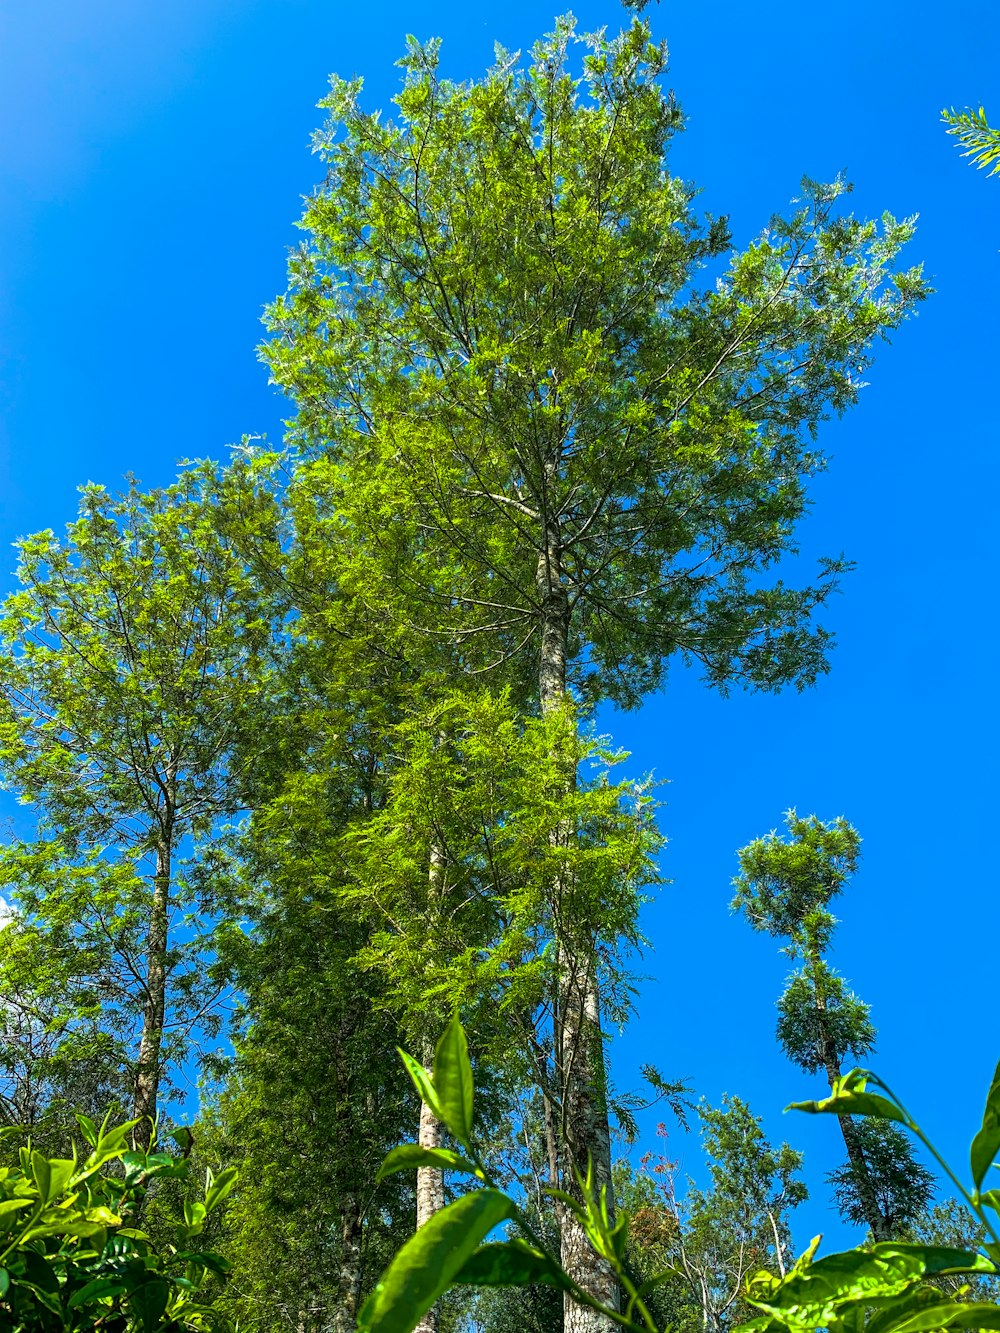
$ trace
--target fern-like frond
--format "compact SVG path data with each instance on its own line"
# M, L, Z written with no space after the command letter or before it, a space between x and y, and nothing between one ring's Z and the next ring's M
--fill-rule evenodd
M954 135L965 150L963 156L970 157L979 169L991 166L990 175L1000 173L1000 129L992 128L987 120L984 109L981 105L978 110L968 109L958 114L953 109L942 111L942 118L948 127L947 133Z

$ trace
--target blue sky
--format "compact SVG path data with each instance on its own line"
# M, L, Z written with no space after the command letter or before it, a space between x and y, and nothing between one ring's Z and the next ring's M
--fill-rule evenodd
M802 174L826 180L844 169L857 186L850 205L859 213L921 214L913 255L938 292L878 355L859 407L820 436L831 461L801 535L805 558L846 551L859 565L825 618L838 637L831 674L807 695L716 697L683 670L637 715L602 717L602 727L633 753L632 768L664 778L665 872L673 881L646 914L651 943L635 1024L614 1046L616 1081L627 1088L647 1060L716 1101L724 1090L747 1096L770 1130L804 1148L816 1196L797 1229L799 1241L822 1229L832 1244L852 1239L827 1209L821 1176L838 1158L834 1123L779 1114L788 1100L820 1090L789 1067L773 1043L774 1002L783 984L784 959L727 912L735 848L780 823L784 809L852 819L865 839L863 870L842 903L836 962L871 1004L882 1036L874 1066L906 1096L960 1165L1000 1049L995 1035L997 774L996 674L997 312L1000 307L1000 184L964 164L937 119L942 106L983 102L1000 123L1000 11L993 4L842 7L654 4L648 14L671 48L671 80L689 120L671 166L700 186L705 210L729 214L736 244L744 244L795 196ZM448 0L432 9L379 0L363 8L311 0L180 0L153 7L130 0L41 0L0 10L0 124L0 543L72 518L79 482L115 484L126 470L160 485L183 456L221 455L245 433L279 435L283 409L255 358L261 306L280 290L302 198L321 175L308 143L329 72L365 75L369 105L389 102L405 33L442 36L444 71L460 79L483 72L496 39L516 50L550 28L554 11L535 0L513 0L494 12ZM583 30L624 20L611 0L589 0L575 10ZM670 1145L693 1169L696 1149L675 1136Z

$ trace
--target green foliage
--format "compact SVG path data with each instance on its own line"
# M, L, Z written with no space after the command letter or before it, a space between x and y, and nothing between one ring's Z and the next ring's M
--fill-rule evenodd
M620 1202L629 1215L626 1263L639 1285L657 1282L643 1299L658 1326L693 1331L729 1329L754 1313L746 1304L744 1290L746 1278L763 1265L783 1271L790 1248L789 1214L807 1195L799 1176L802 1156L785 1144L773 1149L746 1103L736 1097L725 1097L719 1108L699 1106L703 1145L709 1162L710 1188L700 1189L690 1182L683 1194L678 1194L674 1164L662 1155L647 1154L642 1160L643 1173L628 1180Z
M734 881L733 907L742 911L754 929L789 941L784 953L802 961L778 1003L777 1037L788 1057L808 1073L824 1072L831 1088L842 1087L842 1065L846 1058L863 1059L874 1049L876 1034L868 1007L852 993L824 956L831 946L836 920L828 906L843 890L860 859L860 836L843 817L825 825L814 816L803 819L791 810L786 817L789 838L783 839L774 831L739 851L740 873ZM851 1222L868 1225L877 1241L898 1237L925 1210L933 1192L933 1176L914 1158L909 1142L890 1125L875 1123L856 1124L845 1113L839 1122L849 1162L829 1176L841 1214ZM893 1116L892 1109L861 1089L855 1091L857 1114Z
M14 1333L89 1333L93 1329L113 1329L120 1333L148 1333L227 1328L225 1320L199 1296L208 1278L226 1275L227 1262L198 1242L208 1216L223 1203L236 1182L234 1169L206 1177L202 1198L191 1200L169 1243L159 1249L135 1220L149 1186L167 1178L184 1179L191 1173L185 1152L135 1152L127 1142L135 1120L109 1129L80 1114L79 1129L90 1150L85 1159L48 1157L29 1146L20 1148L16 1165L0 1166L0 1324Z
M217 990L205 965L207 936L220 906L211 893L197 893L178 871L177 857L183 838L204 838L239 800L230 763L235 740L250 724L263 685L269 637L268 606L225 531L224 514L233 477L210 464L189 470L171 487L144 493L133 480L117 498L95 484L83 487L79 515L61 539L48 530L18 542L20 587L0 609L0 768L5 785L37 812L38 839L13 842L0 852L0 885L18 909L9 944L0 955L0 993L16 993L22 968L30 957L35 1001L40 1011L54 1008L62 1055L72 1061L74 1044L96 1056L95 1022L108 1039L107 1083L124 1062L128 1070L128 1100L146 1125L156 1112L160 1081L196 1038L217 1029ZM273 515L269 500L250 489L244 499L264 529Z
M901 1234L924 1213L934 1192L934 1176L913 1157L906 1135L894 1124L874 1119L865 1119L856 1126L856 1139L864 1159L880 1211L891 1231ZM867 1225L866 1206L859 1193L856 1173L848 1163L830 1172L827 1178L833 1188L835 1201L842 1216L859 1227Z
M822 951L835 921L826 910L832 899L840 894L860 860L860 835L841 817L825 825L814 816L800 819L793 809L786 815L787 841L774 831L739 851L740 874L734 881L733 909L743 911L753 928L775 936L800 940L808 929L814 942Z
M965 1190L892 1091L873 1075L857 1069L836 1082L829 1098L797 1107L813 1113L871 1116L878 1122L896 1121L919 1138L954 1180L975 1223L986 1237L984 1252L946 1245L884 1242L816 1259L819 1237L786 1273L779 1243L774 1253L782 1270L779 1276L762 1270L751 1275L740 1298L762 1313L739 1325L736 1333L911 1333L949 1328L1000 1329L1000 1305L967 1299L941 1285L951 1280L1000 1277L1000 1191ZM684 1326L683 1319L659 1326L644 1298L684 1273L677 1261L637 1285L627 1263L630 1218L610 1219L604 1194L594 1194L591 1176L581 1182L583 1203L552 1190L580 1219L590 1243L610 1264L625 1293L621 1310L604 1307L576 1285L536 1233L530 1217L492 1184L474 1141L466 1145L485 1183L446 1207L409 1240L384 1273L358 1324L362 1333L409 1333L448 1287L462 1284L523 1288L545 1285L564 1290L629 1333L658 1333L659 1328ZM734 1099L721 1109L703 1111L706 1143L713 1155L713 1190L722 1213L732 1208L736 1218L770 1213L803 1197L795 1177L800 1159L787 1146L773 1154L744 1104ZM434 1083L463 1084L471 1073L454 1021L436 1049ZM481 1244L491 1228L506 1218L516 1222L520 1235ZM662 1227L657 1242L667 1254L677 1245L678 1226ZM717 1314L704 1308L700 1327L718 1327ZM983 1125L988 1129L993 1111L988 1102ZM461 1118L448 1128L461 1130Z
M553 938L572 916L597 923L605 1002L616 1016L625 1016L627 974L621 956L638 942L637 912L647 890L659 881L654 859L662 840L655 823L655 803L646 784L613 779L612 767L624 759L599 740L579 734L572 710L558 709L541 720L520 717L508 693L446 694L439 702L412 710L389 735L382 808L353 823L345 838L344 858L350 874L342 897L368 921L371 934L356 956L360 965L378 971L386 1001L414 1040L437 1028L440 1013L461 1008L489 1065L523 1079L531 1073L526 1043L534 1033L535 1012L550 996L554 978ZM570 885L555 911L549 890L555 881ZM437 861L433 884L428 873L432 847ZM523 1038L511 1043L511 1023ZM566 769L580 778L567 786Z
M869 1007L856 997L832 967L822 963L815 966L809 976L800 971L791 976L779 1001L776 1033L779 1043L791 1061L813 1075L825 1067L824 1041L828 1036L841 1059L848 1055L857 1061L866 1058L874 1049L877 1033L871 1021ZM825 1008L821 1019L816 1010L814 979L820 976Z
M725 225L694 217L692 188L669 174L664 161L681 114L661 85L667 54L639 19L618 36L577 36L566 15L523 63L503 50L484 79L457 84L439 76L437 43L409 43L395 120L361 108L361 80L332 79L328 123L314 138L328 171L302 217L307 239L291 260L289 290L267 312L272 338L262 351L274 379L296 402L292 438L303 454L292 489L301 525L336 554L340 595L431 652L446 650L452 670L504 672L521 695L535 696L544 625L559 617L572 679L584 698L633 705L659 684L675 655L698 662L715 687L805 685L825 670L829 633L812 622L845 565L827 559L812 586L794 589L772 575L807 504L807 482L824 464L811 438L821 420L854 404L875 341L888 335L927 292L918 270L896 268L911 222L857 220L839 212L846 185L804 182L800 205L741 252L729 252ZM729 266L704 282L700 268Z
M965 150L962 155L970 158L979 169L990 167L989 175L1000 174L1000 131L990 126L984 109L981 105L978 110L970 108L958 113L954 109L942 111L942 119L948 127L947 133L954 135Z

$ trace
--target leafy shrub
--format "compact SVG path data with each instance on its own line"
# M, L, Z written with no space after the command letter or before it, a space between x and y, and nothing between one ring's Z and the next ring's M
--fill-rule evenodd
M132 1151L127 1138L139 1121L98 1128L87 1116L77 1115L80 1130L91 1150L86 1159L49 1157L27 1145L17 1151L17 1165L0 1166L0 1329L15 1333L179 1333L183 1330L221 1329L225 1321L199 1296L209 1274L224 1276L228 1265L221 1257L196 1245L207 1216L231 1191L237 1174L231 1167L215 1178L207 1173L203 1200L184 1204L184 1221L176 1229L176 1243L157 1248L138 1224L147 1187L153 1179L189 1175L190 1132L181 1128L172 1134L178 1151Z

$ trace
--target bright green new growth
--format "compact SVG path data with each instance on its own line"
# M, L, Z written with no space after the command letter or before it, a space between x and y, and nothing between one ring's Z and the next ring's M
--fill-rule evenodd
M207 1173L202 1197L189 1200L169 1242L158 1248L135 1220L151 1182L189 1179L190 1136L185 1129L174 1133L180 1152L130 1150L128 1141L138 1124L132 1121L110 1128L107 1120L99 1127L85 1115L77 1115L79 1132L91 1150L82 1163L75 1158L50 1158L30 1146L20 1148L16 1164L0 1168L0 1324L14 1333L88 1333L92 1329L114 1329L118 1333L154 1333L158 1330L226 1330L229 1325L200 1293L210 1277L225 1278L230 1264L198 1242L208 1216L228 1197L236 1182L236 1170L229 1168L216 1177Z
M567 16L522 65L504 50L484 80L457 85L439 78L437 43L409 44L395 122L360 109L361 83L333 79L329 125L315 137L329 171L302 219L309 238L290 264L290 290L269 309L268 367L299 409L292 434L309 460L301 479L354 542L340 573L341 588L438 643L451 643L462 669L507 668L530 692L552 615L565 620L571 680L590 697L633 705L660 683L674 654L698 661L716 686L807 684L825 669L829 634L811 623L843 564L827 560L815 585L797 590L771 576L806 505L806 482L823 464L811 437L825 416L854 404L874 341L892 331L927 291L917 270L895 270L911 222L863 222L837 214L846 186L805 183L802 203L708 281L700 271L727 256L729 238L722 223L698 224L689 188L668 173L664 159L681 117L661 85L667 55L640 21L616 38L577 37ZM575 45L583 45L582 77L572 68Z

